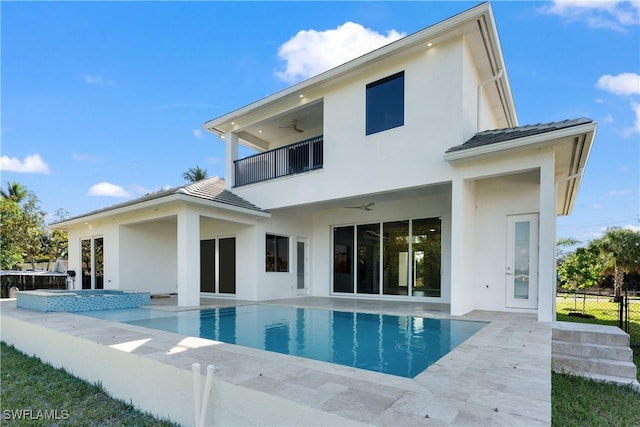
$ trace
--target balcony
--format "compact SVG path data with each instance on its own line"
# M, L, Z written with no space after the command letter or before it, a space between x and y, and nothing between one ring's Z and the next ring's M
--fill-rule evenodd
M291 175L298 174L323 168L323 135L316 137L234 161L235 178L233 184L237 187Z

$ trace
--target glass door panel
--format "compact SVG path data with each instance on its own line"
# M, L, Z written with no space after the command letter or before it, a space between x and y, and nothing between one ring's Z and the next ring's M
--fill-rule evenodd
M383 259L384 265L383 274L383 280L384 294L397 295L408 295L409 273L409 221L404 221L388 222L383 224Z
M412 224L413 282L412 295L416 296L437 297L441 296L441 218L424 219L414 220Z
M200 240L200 292L207 292L211 293L215 292L215 252L216 240L214 239Z
M219 238L219 293L236 294L236 246L235 237L228 238Z
M529 308L537 308L538 272L538 214L508 216L507 222L507 251L506 280L506 307Z
M94 241L94 261L95 281L95 289L104 289L104 259L103 242L103 238L95 238Z
M354 289L354 268L353 263L354 229L353 225L346 227L334 227L334 247L333 292L342 292L353 293Z
M305 241L297 241L297 289L299 293L305 290L305 266L306 262L305 253Z
M358 249L357 272L357 292L367 294L380 294L380 271L379 267L380 263L380 223L373 224L361 225L357 226L357 245Z
M83 239L81 242L81 248L82 270L82 289L92 289L93 264L92 249L91 239Z

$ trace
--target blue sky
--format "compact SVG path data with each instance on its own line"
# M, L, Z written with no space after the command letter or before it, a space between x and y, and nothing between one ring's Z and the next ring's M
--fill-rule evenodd
M50 216L61 207L74 216L140 196L151 191L184 184L182 173L198 164L212 175L224 176L223 141L203 130L201 124L273 93L347 58L343 55L369 49L422 29L474 6L479 2L364 2L1 2L1 179L4 187L6 181L17 181L35 193ZM573 215L558 219L558 235L588 241L610 225L640 229L640 2L592 1L532 2L500 1L492 3L520 125L589 116L600 124Z

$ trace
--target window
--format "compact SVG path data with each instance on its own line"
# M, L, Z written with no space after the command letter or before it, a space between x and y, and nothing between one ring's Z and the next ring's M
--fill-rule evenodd
M372 83L366 85L366 134L368 135L404 125L404 72L401 72Z
M267 234L266 237L266 272L288 272L289 246L289 238L275 235Z

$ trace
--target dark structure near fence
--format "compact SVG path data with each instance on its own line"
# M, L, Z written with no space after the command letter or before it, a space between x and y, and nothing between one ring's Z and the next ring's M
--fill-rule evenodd
M10 288L15 287L22 291L26 290L47 289L66 289L68 273L29 271L0 271L0 293L2 298L8 298Z

